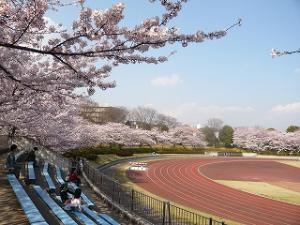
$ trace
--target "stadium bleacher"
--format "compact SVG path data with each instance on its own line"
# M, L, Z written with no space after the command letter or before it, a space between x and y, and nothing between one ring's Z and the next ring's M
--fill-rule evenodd
M9 182L12 187L12 188L16 195L19 202L31 225L46 225L48 224L43 217L24 189L16 177L12 174L8 174L7 177Z

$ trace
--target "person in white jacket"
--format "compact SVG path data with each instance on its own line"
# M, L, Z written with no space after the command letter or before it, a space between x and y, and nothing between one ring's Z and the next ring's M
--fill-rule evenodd
M66 210L77 210L81 211L81 189L79 188L77 188L74 193L74 195L71 199L66 202L66 206L63 208Z

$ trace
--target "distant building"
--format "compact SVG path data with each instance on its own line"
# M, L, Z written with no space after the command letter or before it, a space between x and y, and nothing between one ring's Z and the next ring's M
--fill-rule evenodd
M139 129L138 123L139 122L135 121L128 120L128 122L127 120L125 124L131 128L134 129Z
M121 108L115 107L92 106L83 106L81 110L81 116L86 119L90 120L92 122L101 124L109 122L115 122L120 123L125 121L127 114L127 110Z
M196 124L196 128L199 129L203 127L201 124Z

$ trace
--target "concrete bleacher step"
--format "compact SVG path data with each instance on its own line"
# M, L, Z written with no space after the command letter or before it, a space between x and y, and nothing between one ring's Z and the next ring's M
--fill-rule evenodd
M99 214L99 216L109 223L111 225L121 225L119 223L112 218L106 214Z
M29 224L31 225L48 225L48 223L46 222L38 222L34 223Z
M83 224L88 225L95 225L97 224L92 221L92 220L82 213L78 211L72 211L71 213L75 215Z
M48 225L48 224L43 217L28 195L25 191L23 187L17 179L13 174L7 174L8 180L14 191L20 203L22 208L28 219L31 225Z
M50 209L56 216L64 225L77 225L77 223L61 208L48 194L48 193L43 190L42 189L40 186L35 185L33 187L36 192L40 197L47 205Z
M42 173L45 178L50 191L55 191L56 189L56 188L53 181L52 180L48 172L48 168L49 166L48 162L45 162L42 172Z
M100 215L96 214L98 213L90 209L86 206L82 206L82 208L83 212L93 219L93 220L97 222L98 225L110 225L107 221L100 217L98 216Z
M70 210L71 213L80 220L83 224L88 225L96 225L96 223L94 223L91 219L81 212L77 211L74 211ZM56 199L60 202L62 203L61 198L60 196L56 196Z
M95 205L94 204L82 191L81 196L82 200L87 204L85 205L83 205L82 208L83 212L86 214L100 225L121 225L117 222L112 218L106 214L99 214L96 212L88 208ZM60 168L57 166L55 166L56 174L56 180L61 184L65 183L65 182L62 177ZM78 187L77 185L71 182L69 182L69 186L72 190L74 192Z

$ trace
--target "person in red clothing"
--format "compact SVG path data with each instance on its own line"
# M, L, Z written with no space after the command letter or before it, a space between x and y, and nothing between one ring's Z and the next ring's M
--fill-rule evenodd
M72 182L76 184L78 187L80 184L80 179L78 175L78 173L76 169L77 168L72 168L69 174L65 179L67 182Z

